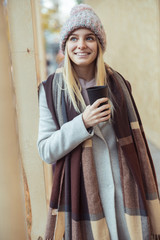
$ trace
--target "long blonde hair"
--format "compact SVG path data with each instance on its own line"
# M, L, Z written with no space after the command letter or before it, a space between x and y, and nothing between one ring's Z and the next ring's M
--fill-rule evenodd
M80 105L83 111L86 107L86 105L81 93L81 85L80 85L78 77L71 63L68 53L67 43L66 42L65 54L64 63L64 67L63 74L68 92L68 96L74 107L77 112L80 112ZM101 46L98 39L97 38L98 49L98 53L96 61L96 67L95 71L96 85L98 86L107 84L107 78L106 74L105 65L103 58L103 54Z

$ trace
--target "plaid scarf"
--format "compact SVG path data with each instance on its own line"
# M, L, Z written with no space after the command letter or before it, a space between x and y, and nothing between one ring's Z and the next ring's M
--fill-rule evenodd
M106 65L106 70L108 78L108 83L114 98L112 101L115 107L113 125L117 139L117 143L119 159L125 216L129 233L131 240L141 240L160 239L160 206L156 176L152 160L146 140L140 118L133 98L130 89L129 83L118 73ZM109 240L110 236L103 210L99 193L96 173L92 150L92 138L82 143L61 159L57 161L54 167L54 176L45 237L45 240L63 240L61 239L70 240ZM62 68L58 68L55 73L48 78L43 84L45 91L48 105L58 129L66 122L71 120L78 115L74 109L73 105L69 103L65 89L65 85L62 72Z

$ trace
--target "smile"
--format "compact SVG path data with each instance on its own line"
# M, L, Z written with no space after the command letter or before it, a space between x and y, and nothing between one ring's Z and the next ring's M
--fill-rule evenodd
M74 53L78 56L86 56L90 54L91 53L87 53L83 52L85 53Z

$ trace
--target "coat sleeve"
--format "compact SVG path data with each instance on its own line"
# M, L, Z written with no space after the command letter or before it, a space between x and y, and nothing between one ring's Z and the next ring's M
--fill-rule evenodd
M39 128L37 145L40 156L44 161L50 164L52 164L63 157L84 141L92 137L94 133L94 129L90 134L85 127L84 122L83 124L82 114L79 115L72 120L62 125L61 129L57 129L55 122L54 122L50 111L47 105L46 97L44 88L42 84L41 85L39 91Z

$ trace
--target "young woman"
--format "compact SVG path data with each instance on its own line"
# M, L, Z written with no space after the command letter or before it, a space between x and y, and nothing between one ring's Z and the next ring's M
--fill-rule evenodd
M154 168L143 130L140 118L132 96L130 84L117 72L104 63L103 56L106 46L106 36L100 20L91 7L82 3L72 9L70 17L62 28L60 45L64 55L64 63L44 82L39 87L39 104L40 112L38 146L39 154L44 161L54 166L54 178L47 224L45 239L66 240L121 240L160 239L160 210L158 190ZM99 99L90 105L86 89L98 85L108 85L108 97Z

